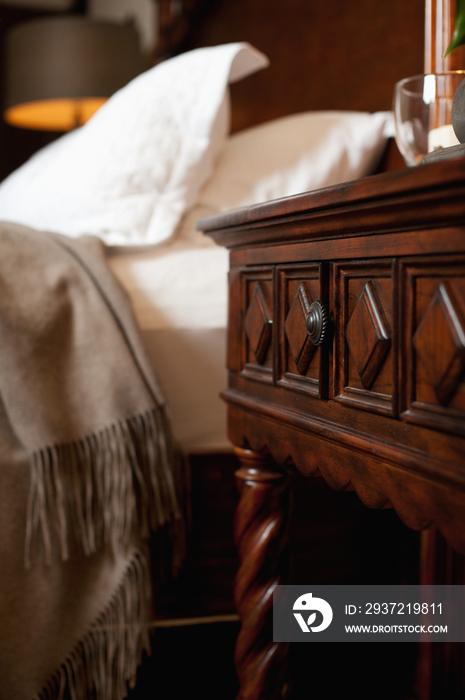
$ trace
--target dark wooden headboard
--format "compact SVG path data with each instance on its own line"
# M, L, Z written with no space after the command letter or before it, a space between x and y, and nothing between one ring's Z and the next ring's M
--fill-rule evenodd
M233 131L294 112L319 109L347 109L373 111L390 109L394 85L401 78L423 72L425 0L316 0L189 0L182 30L178 36L178 46L172 45L172 51L235 41L248 41L266 54L271 62L270 67L232 87L233 107Z

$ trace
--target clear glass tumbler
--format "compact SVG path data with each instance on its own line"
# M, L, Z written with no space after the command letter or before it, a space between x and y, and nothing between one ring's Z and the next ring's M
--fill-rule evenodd
M458 141L453 130L451 119L451 110L453 98L457 88L465 77L465 70L442 73L419 75L403 79L395 85L393 110L395 118L396 140L397 145L407 165L412 166L418 164L426 154L441 148L456 145Z

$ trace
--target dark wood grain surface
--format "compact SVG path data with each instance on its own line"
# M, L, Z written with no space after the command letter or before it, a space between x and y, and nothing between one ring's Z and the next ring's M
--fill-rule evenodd
M374 111L391 107L394 84L400 79L423 72L424 0L390 0L389 4L381 4L375 0L343 0L324 2L317 0L288 0L284 3L269 0L216 0L200 22L191 28L189 47L218 44L233 41L248 41L269 56L271 64L269 68L233 86L233 131L291 113L319 109L347 109Z

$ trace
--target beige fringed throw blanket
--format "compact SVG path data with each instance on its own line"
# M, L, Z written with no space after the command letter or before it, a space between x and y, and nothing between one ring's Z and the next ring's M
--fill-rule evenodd
M6 223L0 225L0 698L11 700L48 700L56 698L120 700L133 680L144 649L148 648L147 625L150 613L150 581L145 541L149 531L180 518L177 493L182 486L182 464L171 437L161 392L143 351L127 297L106 266L102 244L94 238L70 239Z

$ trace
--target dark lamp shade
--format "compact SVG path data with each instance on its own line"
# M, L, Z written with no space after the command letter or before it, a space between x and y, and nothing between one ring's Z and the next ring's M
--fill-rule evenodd
M148 58L140 51L138 34L132 25L120 25L94 21L75 16L35 20L15 27L7 34L6 47L6 88L4 118L10 124L24 128L63 131L70 130L83 123L116 91L149 67Z

